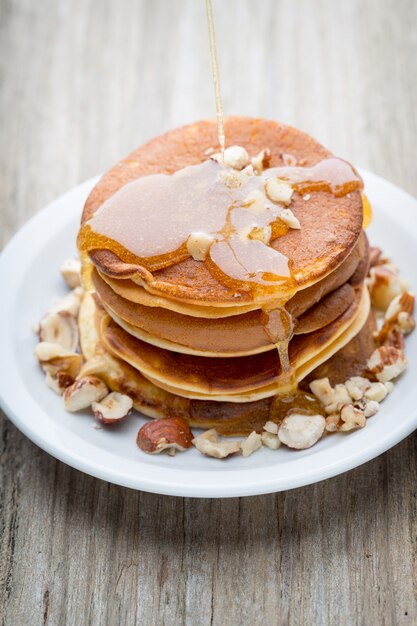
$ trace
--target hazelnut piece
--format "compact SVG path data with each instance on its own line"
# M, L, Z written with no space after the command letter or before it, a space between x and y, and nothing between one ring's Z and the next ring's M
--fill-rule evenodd
M189 235L187 242L187 250L191 257L192 256L194 260L200 261L204 261L208 254L209 250L211 246L214 241L214 237L208 233L202 232L194 232Z
M144 452L152 454L158 454L165 450L172 455L177 451L184 451L192 446L193 434L187 421L180 417L171 417L148 422L138 431L137 438L137 445Z
M325 419L322 415L316 414L311 415L294 412L285 417L280 426L278 432L278 436L281 442L291 448L298 449L305 449L312 446L322 437L326 423Z
M226 148L224 152L224 162L225 165L237 170L241 170L247 166L250 162L249 157L247 151L243 147L239 146L231 146ZM218 153L210 157L222 164L223 161L223 157L222 153Z
M276 178L270 178L265 181L265 191L268 197L274 202L282 203L286 205L290 204L293 193L293 189L290 184L283 180Z
M82 363L82 356L79 354L68 350L55 343L45 342L40 342L36 347L34 353L38 360L44 371L48 373L53 377L57 376L58 372L63 372L75 379L81 369Z
M75 317L66 311L61 311L54 313L49 313L42 318L39 325L39 337L41 341L57 344L66 349L73 352L76 350L78 343L78 327Z
M192 440L193 445L203 454L216 458L222 459L239 451L240 449L240 442L238 441L224 439L220 440L217 431L214 429L210 429Z
M60 268L60 272L62 276L68 287L72 289L81 286L81 263L79 259L75 258L69 258L62 264Z
M102 380L94 376L85 376L75 381L76 382L65 390L63 396L65 409L70 412L75 412L90 407L93 402L97 402L104 398L108 393L107 387Z
M261 436L256 431L252 431L248 437L241 443L242 456L245 457L249 456L258 449L262 447L262 440Z
M377 378L377 380L384 383L397 377L407 368L407 362L403 351L392 346L381 346L373 352L367 363L368 368L373 375Z
M130 412L133 406L133 401L129 396L118 392L112 392L104 397L100 402L94 401L91 406L95 417L101 423L107 425L111 425L119 422L125 418Z
M48 313L53 313L60 312L64 311L70 314L76 318L79 312L83 291L81 287L77 287L74 289L63 298L54 304L48 309Z

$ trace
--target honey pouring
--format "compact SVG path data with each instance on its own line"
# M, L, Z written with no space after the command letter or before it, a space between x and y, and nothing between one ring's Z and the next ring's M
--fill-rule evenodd
M317 412L320 408L311 395L298 390L296 374L290 360L289 346L294 330L294 321L284 306L297 290L297 284L291 271L291 260L279 251L279 239L290 230L285 218L292 195L325 192L338 197L363 188L362 180L349 163L336 157L327 158L310 167L290 165L265 169L262 173L235 170L225 166L226 138L219 77L211 0L206 0L207 15L220 151L218 158L184 168L170 175L154 174L136 179L124 186L108 199L80 229L78 243L86 268L90 265L85 262L90 251L101 249L110 250L124 262L135 264L151 273L178 263L190 257L190 238L203 234L206 244L206 254L198 257L218 281L233 290L237 297L244 295L260 305L265 332L277 349L278 365L276 396L271 406L271 418L278 422L290 409ZM83 278L87 289L91 284L86 269Z

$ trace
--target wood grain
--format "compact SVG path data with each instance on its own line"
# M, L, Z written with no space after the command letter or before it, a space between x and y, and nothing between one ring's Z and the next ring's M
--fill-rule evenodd
M1 420L1 536L0 585L4 595L0 607L1 623L7 626L141 624L191 625L366 625L417 624L417 440L415 434L384 455L351 472L316 485L276 495L218 501L184 499L140 493L101 482L57 462L28 441L5 418ZM106 0L0 0L0 144L1 244L47 202L81 181L101 171L148 138L178 124L213 115L214 111L203 0ZM309 131L337 153L392 180L417 196L415 148L417 144L417 3L413 0L315 0L231 0L214 2L225 112L276 118Z

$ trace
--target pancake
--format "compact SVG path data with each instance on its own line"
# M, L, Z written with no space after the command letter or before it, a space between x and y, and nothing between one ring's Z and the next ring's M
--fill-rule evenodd
M333 381L339 368L358 373L372 350L370 300L365 280L369 267L369 245L363 230L368 203L362 193L362 182L355 170L303 132L271 121L237 117L225 120L229 145L243 146L251 157L268 147L272 155L265 171L244 175L207 158L208 150L217 144L216 122L204 121L171 131L139 148L105 174L90 194L84 208L78 244L82 259L84 284L95 293L84 298L79 319L82 351L87 360L80 375L97 373L111 389L131 395L135 408L152 417L183 416L194 426L213 428L224 434L244 434L261 428L269 418L279 422L292 406L322 412L316 400L302 391L310 377L326 371ZM198 233L210 241L203 255L188 244ZM290 190L289 202L268 192L272 182ZM294 217L291 226L285 222L284 214Z
M262 312L258 310L232 317L213 319L204 319L179 314L160 308L156 309L134 304L117 296L98 275L94 273L93 278L94 286L103 306L111 318L128 333L155 346L182 353L218 357L242 356L275 350L261 320ZM295 334L305 334L324 327L340 317L354 301L354 289L350 284L345 284L329 294L301 315L295 326Z
M363 218L362 196L359 189L338 197L323 191L312 191L307 198L295 192L290 207L302 224L301 230L291 230L271 242L271 246L291 260L291 270L298 289L307 287L323 279L338 267L351 253L361 233ZM147 143L113 168L101 179L88 198L83 212L82 223L88 221L99 207L125 185L139 177L157 173L171 174L181 168L200 163L207 158L204 153L216 143L216 125L214 121L204 121L172 131ZM207 263L185 258L174 264L152 272L141 264L123 261L110 250L99 250L90 251L90 257L95 266L104 274L116 279L130 279L149 291L167 298L211 306L215 305L232 306L246 305L254 300L250 292L240 292L224 283L208 269ZM253 155L268 146L271 151L271 167L282 166L284 162L283 154L290 154L305 167L313 166L332 154L307 135L297 130L271 121L237 117L226 119L226 132L230 143L244 146Z
M352 251L339 267L324 279L305 289L300 290L288 301L286 308L295 318L299 316L324 296L336 289L348 281L355 286L363 281L368 271L369 263L369 243L366 235L363 231ZM255 304L244 306L206 306L193 304L162 297L151 293L128 279L116 280L97 270L96 271L101 279L107 283L116 294L133 303L142 305L146 307L156 307L190 316L209 319L214 318L227 317L245 313L257 309L259 305Z
M87 294L82 301L79 319L80 341L83 354L87 361L88 373L95 373L103 379L111 390L126 393L133 399L135 409L152 418L157 418L177 416L185 418L191 426L205 429L214 428L223 435L236 436L246 435L254 430L261 432L265 422L269 419L272 397L243 403L190 399L170 393L149 381L137 370L108 352L100 342L96 326L96 306L91 296ZM327 372L340 377L333 379L332 384L344 381L343 373L354 364L354 374L363 374L366 367L366 362L375 347L372 334L375 327L374 317L371 312L361 331L326 361L328 368ZM323 372L321 364L300 384L308 390L308 380L320 377ZM336 368L332 366L333 359L337 359Z
M255 393L273 395L279 383L280 366L275 350L244 357L215 359L178 353L159 348L130 335L119 326L109 316L105 315L101 319L99 335L106 349L139 370L143 375L159 385L186 397L191 393L222 398L228 396L235 401L245 401ZM320 354L332 346L339 337L345 336L345 342L337 345L339 349L353 336L348 327L354 326L355 335L364 324L369 312L369 298L367 290L358 288L355 301L344 314L326 327L307 335L301 335L294 337L289 346L289 354L292 366L297 370L310 361L314 363L310 370L317 366Z

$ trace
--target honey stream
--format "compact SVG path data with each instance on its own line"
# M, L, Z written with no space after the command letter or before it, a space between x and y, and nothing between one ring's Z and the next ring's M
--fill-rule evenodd
M225 140L224 117L221 94L219 73L217 55L217 49L213 13L211 0L206 0L206 7L208 27L211 59L212 75L214 90L217 121L219 142L223 158L222 161L224 163Z

